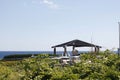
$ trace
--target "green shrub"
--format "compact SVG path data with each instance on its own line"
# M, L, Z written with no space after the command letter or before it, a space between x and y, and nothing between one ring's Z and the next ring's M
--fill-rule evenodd
M49 54L40 54L36 57L32 58L26 58L22 60L18 61L1 61L0 64L0 80L35 80L82 80L80 79L85 80L120 80L120 58L116 55L118 54L111 53L108 51L104 51L106 52L101 52L95 55L94 54L94 53L81 54L80 57L81 61L78 63L73 64L71 65L67 65L63 67L59 62L60 61L51 59Z

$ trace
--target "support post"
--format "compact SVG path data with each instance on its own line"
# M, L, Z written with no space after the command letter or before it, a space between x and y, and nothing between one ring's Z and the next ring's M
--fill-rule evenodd
M120 48L118 48L118 56L120 56Z
M73 50L74 52L75 48L73 45Z
M95 47L95 53L98 53L99 51L99 47Z
M98 48L100 47L95 47L95 53L98 53L100 49Z
M95 47L95 54L97 51L97 47Z
M64 52L63 56L65 56L67 52L67 50L66 46L62 47L64 48Z
M100 52L100 48L98 46L98 54Z
M56 55L56 48L54 48L54 55Z

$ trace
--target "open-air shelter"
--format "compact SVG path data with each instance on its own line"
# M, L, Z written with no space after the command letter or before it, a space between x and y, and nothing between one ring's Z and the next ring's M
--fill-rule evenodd
M59 47L63 47L64 49L64 56L67 52L67 47L72 47L73 51L75 50L75 47L94 47L95 48L95 52L99 52L99 51L101 47L102 46L100 46L90 43L76 39L77 40L74 40L57 45L51 47L54 48L54 53L56 56L56 48Z

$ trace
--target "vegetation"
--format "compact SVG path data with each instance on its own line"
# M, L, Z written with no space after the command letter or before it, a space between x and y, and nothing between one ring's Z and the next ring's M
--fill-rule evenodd
M81 62L70 65L64 65L64 66L60 64L58 60L52 60L49 56L48 54L41 54L34 58L30 58L24 59L20 61L0 61L0 80L79 80L77 79L84 80L120 80L120 59L117 54L111 53L111 52L107 50L108 51L97 53L81 54L80 57Z
M20 59L27 58L32 56L32 54L13 54L11 55L7 55L3 57L3 60L15 60ZM39 54L34 54L34 56L37 56Z
M28 58L34 56L38 56L40 54L11 54L13 55L8 55L4 56L2 60L10 60L8 61L13 60L21 60L25 58ZM58 56L60 55L48 54L50 56L55 57L53 56Z

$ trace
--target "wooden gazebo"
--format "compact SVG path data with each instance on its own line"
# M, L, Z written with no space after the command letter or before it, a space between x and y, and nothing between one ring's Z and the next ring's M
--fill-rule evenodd
M101 47L101 46L96 45L86 42L79 40L75 39L77 40L74 40L64 43L57 45L51 47L54 48L54 54L56 54L56 47L63 47L64 49L64 56L67 52L67 47L71 47L69 46L73 47L73 50L75 50L75 47L94 47L95 48L95 52L99 52L99 51Z

